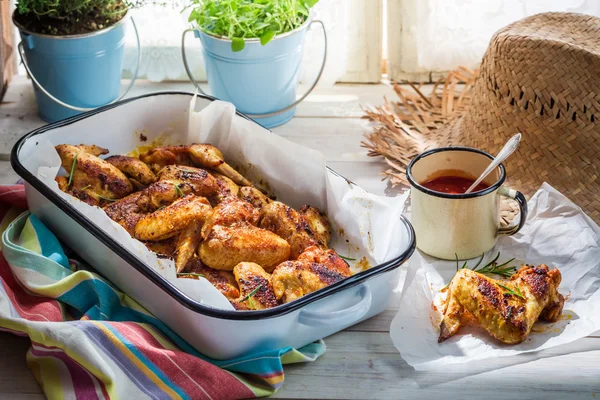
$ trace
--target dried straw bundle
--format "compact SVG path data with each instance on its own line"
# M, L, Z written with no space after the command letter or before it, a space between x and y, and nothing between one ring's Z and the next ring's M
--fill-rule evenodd
M382 106L365 106L365 118L378 123L373 132L365 135L367 139L360 144L369 150L369 156L383 156L390 168L384 172L393 185L408 185L405 174L407 165L413 157L430 148L449 145L457 139L453 137L454 131L440 129L461 116L469 106L478 71L462 67L435 82L429 95L423 94L421 84L417 86L407 82L409 88L400 87L396 82L393 89L401 100L396 102L390 102L386 99Z

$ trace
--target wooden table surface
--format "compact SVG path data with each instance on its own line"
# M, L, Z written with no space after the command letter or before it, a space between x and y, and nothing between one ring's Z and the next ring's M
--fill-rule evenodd
M275 394L276 398L351 398L362 399L437 398L456 399L475 398L498 399L589 399L600 398L600 332L571 344L535 353L503 358L498 358L449 367L435 372L417 372L404 361L393 345L389 336L390 323L396 312L398 296L396 294L385 312L367 321L326 338L327 352L317 362L285 366L285 385ZM295 142L321 151L327 159L328 165L367 190L377 194L397 195L398 190L389 190L379 174L385 166L381 161L368 157L360 144L364 132L369 129L368 122L359 118L362 114L360 104L380 104L385 96L393 100L395 94L387 85L375 85L337 85L332 88L317 89L298 109L296 117L286 125L273 129L279 134ZM17 78L9 89L0 109L0 184L14 183L17 177L7 161L10 150L19 136L43 124L36 116L32 90L25 78ZM0 333L0 399L42 399L44 394L26 365L25 356L29 346L28 339ZM141 82L132 95L159 90L191 90L190 84L184 83L151 84Z

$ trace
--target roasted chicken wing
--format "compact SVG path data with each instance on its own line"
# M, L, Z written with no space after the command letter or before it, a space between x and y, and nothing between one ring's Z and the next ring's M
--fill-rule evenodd
M156 173L168 165L179 165L190 166L194 165L214 170L230 179L238 185L247 186L252 184L232 167L225 162L223 154L214 146L207 144L193 144L188 146L172 146L158 147L140 155L140 159L149 165Z
M61 159L62 167L69 173L73 171L71 182L67 187L68 191L76 190L94 198L101 204L117 199L123 198L133 191L133 187L129 180L119 169L107 162L92 154L88 153L89 148L63 144L55 147Z
M498 340L507 344L516 344L526 340L535 322L540 318L552 322L561 316L564 298L557 290L561 280L561 273L556 269L551 270L544 264L537 267L523 266L507 281L499 281L468 269L460 269L453 278L448 288L448 298L440 328L439 343L456 334L461 326L468 323L481 327Z
M234 266L243 261L254 262L264 267L267 271L271 271L275 266L289 257L290 247L288 243L280 237L273 233L255 226L258 222L260 215L259 211L246 201L233 197L229 197L219 204L211 215L202 229L202 237L206 240L200 245L199 252L200 259L208 266L217 269L232 270Z
M172 204L144 216L139 220L135 227L135 237L140 240L145 241L160 241L176 235L188 226L192 221L204 221L209 215L211 211L211 206L206 198L197 196L190 194L176 201Z
M120 200L110 203L103 208L109 218L118 223L125 228L130 235L134 236L135 232L135 227L140 219L144 216L138 204L139 199L141 195L141 192L135 192Z
M332 250L324 250L316 246L312 246L299 256L296 261L287 261L277 266L273 272L271 279L273 288L277 299L285 303L292 301L310 293L328 286L341 280L351 275L351 272L346 262L342 259Z
M307 222L312 232L314 237L318 242L320 247L327 249L331 238L331 225L327 217L317 208L307 205L305 205L300 208L299 213Z
M169 165L192 166L192 161L188 150L188 146L165 146L151 149L139 155L140 160L149 165L152 170L157 173L165 167Z
M278 201L274 201L262 207L259 227L263 228L275 233L286 240L290 244L291 250L291 258L296 259L303 251L309 247L320 244L305 217L292 208ZM327 238L323 234L323 240Z
M176 246L176 254L175 263L177 272L181 272L187 264L190 259L194 256L199 245L202 240L200 233L203 222L202 220L193 220L183 229L179 236Z
M252 186L243 186L239 188L238 197L250 203L255 207L260 210L264 206L268 204L271 200L259 190Z
M253 262L263 266L265 270L272 271L275 266L289 258L290 246L286 241L272 232L249 225L244 227L237 226L227 227L216 225L199 247L199 256L206 265L212 268L231 271L237 264L243 261Z
M278 302L275 296L270 280L270 276L260 265L250 262L241 262L234 267L233 272L240 289L240 298L231 302L237 310L258 310L270 308L277 306Z
M200 275L206 279L230 300L237 300L240 296L240 291L234 275L231 271L216 270L205 266L198 257L193 257L188 263L184 271L180 276L181 278L199 279ZM185 275L185 273L190 273L190 275Z
M148 166L148 165L136 158L127 156L117 155L112 155L104 160L113 165L129 177L136 189L140 190L144 188L157 180L156 176Z

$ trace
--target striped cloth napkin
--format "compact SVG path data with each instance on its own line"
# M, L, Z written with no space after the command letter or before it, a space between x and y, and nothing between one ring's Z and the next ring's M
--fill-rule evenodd
M2 235L2 251L0 258L0 330L31 338L31 347L26 357L28 365L48 398L53 399L237 399L272 395L284 382L283 364L312 361L325 352L324 342L320 341L298 350L287 348L227 361L212 360L199 353L133 300L80 262L69 260L55 236L34 216L26 211L25 193L22 185L0 186L0 231Z

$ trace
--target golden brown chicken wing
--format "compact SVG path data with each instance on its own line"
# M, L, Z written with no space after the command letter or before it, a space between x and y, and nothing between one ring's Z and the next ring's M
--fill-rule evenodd
M134 181L132 182L137 189L140 190L149 185L157 180L156 176L148 166L148 165L136 158L127 156L117 155L112 155L104 160L113 165Z
M295 259L307 248L319 244L305 218L294 209L278 201L273 201L261 208L261 219L258 227L263 228L275 233L286 240L290 244L291 250L291 258Z
M216 270L205 266L198 257L193 257L188 263L183 273L179 275L180 278L199 279L199 274L206 279L230 300L237 300L240 296L240 292L236 281L234 275L231 271ZM185 275L185 273L192 273L189 275Z
M172 146L158 147L140 155L140 159L151 167L156 173L168 165L190 166L194 165L214 170L230 179L238 185L247 186L252 184L232 167L225 162L223 154L214 146L207 144L193 144L188 146Z
M188 146L165 146L151 149L139 155L140 160L149 165L152 170L157 173L165 167L169 165L191 166L193 165L188 150Z
M197 196L190 194L176 201L172 204L140 218L135 228L135 237L140 240L145 241L158 241L166 239L179 233L193 221L203 221L207 218L211 211L211 206L206 198Z
M141 193L139 192L135 192L120 200L110 203L102 208L110 218L125 228L130 235L134 235L136 225L143 215L142 211L138 205L138 203Z
M231 166L225 162L224 156L218 148L209 144L193 144L189 146L189 151L193 162L197 165L212 169L227 177L237 184L243 186L249 186L252 184Z
M239 263L244 261L257 263L262 266L268 271L272 271L275 266L289 258L290 246L286 241L272 232L249 225L241 227L239 226L227 227L215 225L211 230L205 241L202 242L199 248L199 255L204 264L212 268L231 271Z
M233 272L240 289L240 298L231 302L237 310L260 310L274 307L279 304L275 296L270 280L270 276L260 265L250 262L241 262L234 267Z
M210 174L216 179L216 180L220 190L221 198L224 198L230 196L238 196L239 191L240 187L234 182L229 178L219 173L214 172Z
M149 241L143 242L148 249L153 252L156 253L158 257L163 258L167 258L171 259L176 253L177 237L173 237L160 241Z
M339 257L333 250L329 250L325 251L316 246L308 248L296 261L287 261L277 266L273 272L271 278L273 288L277 299L285 303L295 300L305 295L328 286L341 280L351 275L351 272L346 262Z
M177 272L181 272L187 264L188 262L195 254L199 244L202 240L200 233L203 222L200 220L194 220L189 223L182 231L179 236L176 246L176 254L175 263Z
M239 188L238 197L250 203L255 207L260 210L264 206L268 204L271 200L259 190L252 186L243 186Z
M202 237L206 239L214 226L217 225L230 227L235 226L240 226L251 225L256 226L260 217L260 212L247 202L235 197L228 197L215 207L212 213L207 220L202 229Z
M314 237L318 242L320 247L327 249L331 238L331 225L327 217L317 208L307 205L305 205L300 208L299 213L307 222L312 232Z
M73 173L70 186L67 182L68 191L75 189L88 195L93 197L101 203L105 203L112 200L123 198L133 191L133 187L126 176L117 168L104 160L83 150L79 147L66 144L62 144L55 147L61 159L62 167L70 174L72 170Z
M109 153L109 150L95 145L89 145L81 144L76 146L76 147L89 154L96 156L104 155Z
M537 267L524 266L512 276L510 281L498 281L468 269L460 269L450 283L447 303L440 329L439 343L455 334L463 324L468 322L481 327L498 340L508 344L516 344L525 340L539 317L551 322L557 320L562 312L564 297L557 291L562 277L557 269L550 270L545 264Z
M185 166L171 165L164 168L159 172L158 177L160 181L167 182L178 185L180 191L186 194L191 193L211 199L216 196L224 196L229 193L227 189L222 189L219 184L216 178L203 169Z

